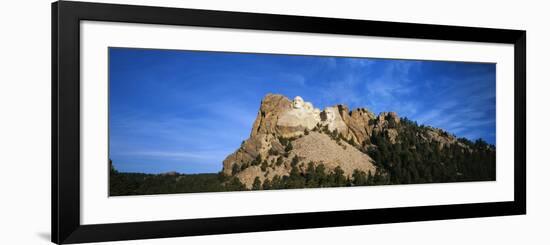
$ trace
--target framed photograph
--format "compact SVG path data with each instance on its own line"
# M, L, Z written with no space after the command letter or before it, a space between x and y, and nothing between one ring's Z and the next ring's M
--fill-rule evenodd
M483 28L217 11L61 1L52 4L52 241L58 244L357 225L526 214L526 106L526 31Z

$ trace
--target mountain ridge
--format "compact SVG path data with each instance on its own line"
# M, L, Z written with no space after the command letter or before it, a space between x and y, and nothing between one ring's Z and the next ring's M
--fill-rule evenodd
M398 127L402 120L395 112L381 112L377 116L365 108L357 108L351 111L346 105L339 104L327 107L322 110L314 107L312 103L305 101L298 95L292 101L283 95L277 94L268 94L263 98L249 137L238 149L224 159L222 172L226 175L237 177L247 188L252 188L256 177L262 184L266 180L272 180L276 175L280 177L289 176L295 166L301 175L306 172L307 165L311 163L315 166L323 164L327 173L333 173L338 166L343 171L343 175L347 178L351 178L355 169L373 175L385 175L389 173L381 171L368 153L373 148L378 146L370 141L373 135L382 135L387 138L390 144L397 144L399 134ZM442 148L453 144L457 144L468 150L466 145L458 141L456 137L440 129L425 127L425 133L417 135L420 141L435 142ZM323 158L316 157L328 151L332 154Z

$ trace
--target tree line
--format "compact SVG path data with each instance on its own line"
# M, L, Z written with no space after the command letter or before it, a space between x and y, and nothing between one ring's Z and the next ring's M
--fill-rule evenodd
M386 131L379 131L375 132L359 146L355 142L347 140L335 130L331 132L325 127L319 127L312 130L325 133L338 142L343 140L351 144L370 156L378 170L374 173L355 170L350 177L345 176L343 170L339 167L329 171L323 164L304 163L297 157L292 158L290 165L291 169L289 175L280 176L276 175L271 179L266 179L262 182L258 176L254 181L251 190L264 190L355 186L401 184L436 183L470 181L481 181L496 180L496 152L495 147L480 139L473 141L464 138L460 138L455 142L448 144L441 144L436 141L430 141L422 138L430 128L404 118L398 123L389 124L389 128L397 130L398 134L393 143ZM232 175L228 176L222 172L209 174L162 174L122 173L116 170L110 161L109 192L111 196L180 193L215 192L248 190L234 175L250 166L260 166L264 172L269 164L259 156L248 164L233 165ZM284 152L269 151L268 155L280 155L274 163L278 166L282 165L284 161L283 156L287 157L292 149L291 142L297 138L279 138L280 143L285 147ZM444 136L448 136L446 132L441 132Z
M404 117L399 124L393 126L398 132L395 144L391 143L388 134L379 132L373 134L369 142L363 143L372 145L364 150L375 162L376 166L388 174L390 184L433 183L471 181L479 181L496 180L496 152L495 147L480 139L473 142L465 138L459 138L456 142L448 144L441 144L436 141L423 140L420 136L429 129ZM443 136L448 136L446 132L442 132Z

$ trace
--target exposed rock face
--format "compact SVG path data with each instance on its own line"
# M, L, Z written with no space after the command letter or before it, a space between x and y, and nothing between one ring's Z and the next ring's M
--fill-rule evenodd
M344 171L344 175L350 177L355 169L362 170L360 171L375 173L376 169L371 158L367 155L342 140L338 143L325 134L317 132L312 132L308 135L297 139L293 142L293 154L297 156L305 163L313 162L315 164L323 164L329 169L333 169L339 166Z
M253 129L251 133L251 137L261 134L278 134L279 132L276 127L278 119L283 113L288 111L293 108L292 102L284 96L280 95L269 94L264 97L261 103L260 109L258 113L257 117L253 125Z
M268 145L264 142L268 141L271 142L270 138L274 136L268 137L271 135L263 135L257 134L252 136L242 144L240 148L235 152L229 155L223 162L223 170L224 174L229 175L234 174L232 173L233 165L237 164L239 166L252 161L260 154L261 154Z
M319 109L313 107L313 105L309 102L305 102L301 97L297 96L292 103L292 108L283 112L280 116L276 122L276 127L280 135L284 137L292 137L301 135L306 129L311 130L320 122Z
M288 175L292 169L291 163L294 158L299 159L300 170L305 172L305 167L310 162L316 165L322 164L326 167L326 171L332 171L339 166L349 178L355 169L374 174L377 170L373 160L366 154L366 150L370 145L370 138L375 132L387 135L391 143L396 143L399 134L397 127L401 120L395 112L384 112L376 116L371 112L363 108L359 108L350 112L347 106L339 105L328 107L321 111L311 103L298 96L291 100L282 95L268 94L263 99L249 139L245 140L240 148L226 158L223 163L223 173L227 175L235 175L247 188L251 188L256 176L262 183L267 179L271 180L276 175L280 177ZM456 139L440 130L429 128L424 135L420 135L421 139L439 142L441 147L458 141Z
M259 166L252 166L248 167L236 174L239 179L247 188L251 188L255 178L258 177L262 183L267 179L272 179L276 175L281 177L288 176L292 168L291 163L296 156L299 161L298 166L301 172L305 172L307 166L311 161L315 166L322 164L326 167L327 173L339 167L343 170L346 177L351 177L355 169L366 172L376 173L376 168L372 160L369 156L343 141L337 142L331 139L328 135L317 132L311 132L291 142L292 148L287 157L283 157L279 155L267 155L261 160L267 162L268 166L263 172ZM278 167L275 163L280 156L284 161Z
M251 166L236 174L236 175L242 183L246 185L246 187L250 189L256 177L259 177L260 181L263 183L266 178L261 169L259 166Z
M375 124L373 130L378 133L386 133L389 137L391 143L395 143L398 135L396 128L400 121L400 119L395 112L381 112L378 117Z
M424 139L430 141L439 143L439 147L440 149L444 147L444 146L448 146L456 143L464 147L466 147L463 143L458 141L457 138L443 131L443 130L430 127L428 127L428 130L426 130L425 134L421 136Z
M372 134L373 127L370 125L376 118L373 113L361 108L356 110L352 111L350 116L343 118L348 126L351 133L355 138L354 141L357 144L362 145Z
M326 125L330 131L336 130L339 132L346 132L348 128L342 117L339 110L339 106L335 106L331 107L328 107L324 109L321 113L321 121L322 121L321 125Z

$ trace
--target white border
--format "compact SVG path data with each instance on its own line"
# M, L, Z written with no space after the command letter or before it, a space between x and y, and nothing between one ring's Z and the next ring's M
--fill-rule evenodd
M514 118L513 45L368 37L225 29L83 21L81 25L81 224L90 224L162 220L233 216L377 208L502 201L513 201L514 150L513 145ZM171 49L297 54L362 57L466 61L487 62L497 62L497 182L479 182L368 187L214 193L181 194L108 198L107 131L108 126L107 85L107 46Z

